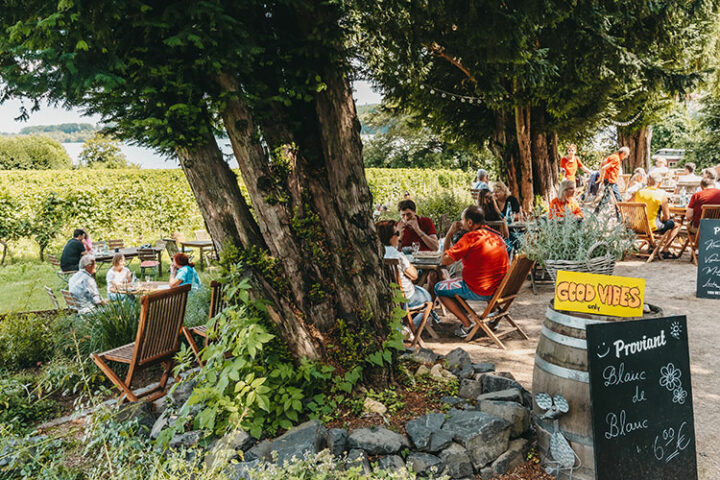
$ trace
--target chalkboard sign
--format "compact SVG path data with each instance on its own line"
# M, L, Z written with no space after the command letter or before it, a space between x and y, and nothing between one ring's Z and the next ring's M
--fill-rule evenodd
M698 246L697 296L703 298L720 298L720 220L709 219L705 219L700 221L700 228Z
M587 339L596 480L697 480L695 440L686 320L685 316L676 316L643 320L593 324L587 325Z

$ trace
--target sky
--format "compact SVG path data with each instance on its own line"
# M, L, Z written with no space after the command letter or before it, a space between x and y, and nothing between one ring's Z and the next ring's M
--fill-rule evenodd
M23 102L19 100L10 100L0 106L0 132L9 133L18 133L24 126L33 126L66 123L88 123L95 124L100 120L99 116L83 116L81 110L77 109L67 110L42 104L40 110L30 114L29 120L23 122L14 120L20 113L20 108ZM356 81L353 86L355 91L355 98L358 105L377 103L381 102L381 95L373 90L368 81ZM32 106L30 101L24 102L28 109Z

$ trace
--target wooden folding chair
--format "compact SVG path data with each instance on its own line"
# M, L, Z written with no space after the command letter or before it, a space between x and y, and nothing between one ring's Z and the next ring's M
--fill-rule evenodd
M163 290L141 297L141 307L137 333L135 342L98 354L92 354L91 357L101 370L122 391L118 403L122 403L126 398L132 401L137 401L141 398L152 401L164 395L167 382L173 363L173 358L179 349L180 336L190 285L183 285L167 290ZM138 370L159 363L163 365L163 372L157 387L137 396L131 389L132 380ZM108 366L107 361L129 364L128 372L124 381Z
M61 290L61 293L68 308L71 310L76 312L79 311L79 305L77 301L70 291L66 290Z
M411 307L405 301L405 318L407 325L412 333L414 338L410 343L411 348L417 346L424 348L425 346L421 336L424 330L428 327L427 322L431 314L434 302L430 301L416 307ZM400 260L396 258L384 258L383 262L390 280L401 286L403 273L400 267ZM422 313L422 317L420 325L416 328L412 318L418 313Z
M707 219L720 219L720 205L712 204L707 204L702 206L700 220ZM691 261L696 265L698 264L697 253L696 251L698 247L699 235L699 227L693 236L688 230L688 241L686 245L689 245L691 254Z
M200 356L200 349L192 336L195 335L204 338L205 347L208 341L207 325L201 325L194 327L182 327L182 332L194 353L200 366L204 366ZM209 313L209 319L213 318L228 306L227 301L225 301L222 294L223 284L217 281L211 281L210 285L211 295Z
M120 249L124 248L124 240L120 239L113 239L115 240L110 240L107 242L109 250L113 251L116 249Z
M156 272L155 277L156 279L161 276L160 266L160 262L158 259L158 254L156 250L152 248L139 248L138 251L138 256L140 263L140 271L141 277L145 275L145 269L151 269Z
M72 271L62 271L61 266L59 259L54 255L47 255L48 262L56 268L56 275L61 281L63 285L67 286L70 277L75 274L78 270Z
M525 340L530 338L512 318L509 314L509 309L533 267L534 262L522 254L515 258L495 293L480 316L473 310L465 300L458 296L454 297L467 312L469 317L475 324L465 338L465 342L470 342L481 329L485 332L490 339L502 349L506 348L501 339L517 331ZM507 321L512 328L497 333L493 330L503 318Z
M47 286L43 286L46 292L51 300L51 302L55 310L59 311L60 310L60 306L56 296L51 288Z
M635 232L636 236L636 243L639 243L638 250L635 255L642 257L647 257L646 263L650 263L655 258L662 259L658 254L664 245L666 240L672 232L672 229L662 235L659 239L655 236L651 228L647 215L646 203L640 202L618 202L617 205L624 223L627 227ZM643 247L647 248L643 252Z

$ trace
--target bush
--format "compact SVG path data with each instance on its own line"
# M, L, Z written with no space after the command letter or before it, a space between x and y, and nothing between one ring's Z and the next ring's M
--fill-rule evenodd
M193 327L206 324L208 321L210 298L211 290L203 285L199 288L199 290L191 291L187 301L184 325L189 327Z
M0 371L0 424L13 433L22 433L30 429L34 422L45 420L58 411L58 405L51 400L37 395L34 386L35 377L30 374L11 375L6 371Z
M78 332L81 339L81 354L86 355L97 352L101 352L127 344L135 339L137 332L140 309L139 302L131 296L122 301L114 301L99 307L88 313L78 317Z
M6 137L0 136L0 170L35 170L68 168L72 166L70 157L60 143L48 137L30 135L28 136L10 136Z
M0 352L0 363L6 368L13 370L36 366L50 358L53 352L53 338L48 323L48 318L31 314L15 314L11 313L0 319L0 344L2 348Z
M100 133L96 133L93 137L85 141L82 150L79 155L80 162L87 167L96 168L119 169L128 168L133 166L128 161L121 149L121 141L104 135Z

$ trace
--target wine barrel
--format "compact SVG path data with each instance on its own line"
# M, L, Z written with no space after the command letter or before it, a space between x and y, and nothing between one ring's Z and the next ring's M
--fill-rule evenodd
M595 480L594 464L586 333L586 325L592 323L613 322L662 316L662 309L653 305L646 305L650 311L641 317L623 318L555 310L551 301L547 311L536 352L532 390L534 395L543 392L553 396L560 394L568 400L569 412L559 417L558 427L579 458L580 469L573 471L573 477L582 480ZM541 418L544 413L533 400L533 415L537 432L538 448L542 458L552 458L549 454L550 437L555 430L554 420Z

